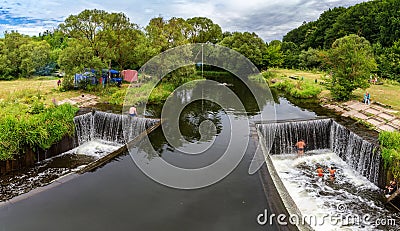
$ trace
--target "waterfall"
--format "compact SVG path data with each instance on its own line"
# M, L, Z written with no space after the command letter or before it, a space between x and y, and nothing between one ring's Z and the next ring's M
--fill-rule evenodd
M147 129L156 124L160 120L154 119L132 117L128 115L115 114L98 111L93 113L89 113L82 115L74 117L75 128L78 140L78 144L80 145L86 142L94 140L102 140L115 143L123 144L127 141L131 140Z
M381 162L381 158L379 148L375 145L365 140L345 127L330 119L317 119L318 120L280 122L264 124L258 124L257 128L263 136L266 147L270 149L269 154L282 154L295 153L294 145L299 139L304 139L307 144L307 151L322 149L330 149L343 160L352 168L375 184L378 184Z
M301 139L305 140L307 144L307 150L326 149L330 148L331 144L330 137L330 131L332 120L328 119L320 119L322 120L299 121L280 122L276 123L264 124L260 124L259 128L266 140L266 147L271 147L270 154L282 154L295 153L295 149L294 145Z
M380 152L377 146L363 139L343 126L333 121L331 131L331 147L332 151L338 155L342 159L350 166L359 173L366 177L373 183L378 184L380 168L381 158Z

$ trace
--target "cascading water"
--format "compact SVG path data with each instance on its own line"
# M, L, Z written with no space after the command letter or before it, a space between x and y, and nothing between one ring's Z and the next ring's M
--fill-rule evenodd
M266 124L259 124L258 128L263 135L267 147L271 147L270 154L286 154L295 153L295 149L294 145L299 139L304 139L307 144L307 151L323 149L330 149L335 153L356 171L368 179L375 184L378 184L381 162L380 154L376 145L370 143L364 140L359 136L331 119L318 119L316 120L283 122Z
M257 128L261 134L266 148L270 148L269 153L275 170L290 196L297 206L303 216L314 217L319 223L307 222L316 230L398 230L397 221L400 215L387 209L384 204L384 198L381 191L377 186L382 165L379 150L377 146L365 140L345 127L330 119L318 119L305 121L293 121L265 124L258 124ZM294 144L300 139L304 139L307 144L307 152L312 154L298 157L295 153ZM330 178L328 169L334 165L337 171L334 178ZM350 216L360 218L368 216L369 220L357 220L349 221L345 219ZM316 175L316 166L321 166L325 174L321 177ZM331 224L325 216L340 220ZM282 195L287 195L284 191Z
M307 143L307 150L324 149L329 149L331 144L330 137L330 131L332 120L328 119L321 119L323 120L299 121L294 121L278 123L263 124L258 125L259 130L263 133L267 143L266 147L271 147L270 154L285 154L294 153L295 149L294 144L301 139L304 139Z
M127 115L123 115L103 112L99 111L95 111L94 113L89 113L75 117L74 120L79 145L83 144L90 141L99 140L105 141L113 143L122 144L131 140L147 129L156 124L160 120L146 118L132 117ZM124 125L125 129L122 129Z
M333 121L331 128L331 147L332 151L338 155L342 159L350 166L359 173L364 176L370 181L377 185L378 184L381 162L381 156L377 146L366 141L356 134L350 131L343 126Z
M37 187L46 185L50 183L55 179L72 172L118 149L128 142L136 137L147 129L159 122L159 120L153 119L133 117L127 115L122 115L98 111L74 117L75 129L78 143L78 147L46 160L39 162L27 172L15 173L12 177L0 178L0 202L27 192ZM127 129L122 130L123 126Z

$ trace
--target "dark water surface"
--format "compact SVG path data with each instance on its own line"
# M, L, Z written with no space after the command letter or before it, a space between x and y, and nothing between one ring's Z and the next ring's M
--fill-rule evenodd
M104 166L51 189L14 203L7 203L0 207L0 230L106 230L164 230L168 231L183 230L214 230L218 231L229 230L278 230L278 226L259 226L256 221L257 216L265 210L271 211L268 202L279 200L278 198L267 198L265 194L259 174L249 175L248 169L256 147L253 140L250 140L245 156L236 169L220 182L204 188L192 190L182 190L170 188L157 183L145 176L135 164L127 152ZM259 113L269 113L274 110L274 100L276 105L276 118L282 120L315 118L318 114L294 105L281 96L262 103L262 108L258 108L250 93L237 81L224 79L244 104L245 112L232 108L227 111L209 101L196 101L188 105L182 112L179 119L179 126L185 140L192 144L214 142L210 149L203 154L192 156L182 155L165 139L163 131L160 127L149 136L154 149L158 151L157 155L147 154L148 161L161 158L180 167L196 168L208 165L218 159L229 142L229 124L228 115L234 115L236 120L244 120L248 118L256 120L260 119ZM211 121L215 127L215 135L201 138L199 130L200 123L205 120ZM155 118L160 116L160 106L154 106L147 108ZM191 92L176 95L184 102L190 100ZM244 131L232 135L244 138L250 135ZM264 187L273 187L271 182L265 181ZM263 92L262 87L256 87L257 92Z
M104 166L51 189L14 203L7 203L0 208L0 230L135 230L239 230L277 230L276 226L260 226L256 221L257 216L266 209L270 210L267 201L277 198L266 198L259 174L249 175L248 169L255 150L255 143L250 139L245 156L236 169L220 182L204 188L192 190L183 190L170 188L155 182L143 174L133 161L129 154L122 155ZM232 80L232 88L245 104L246 111L238 111L234 108L230 108L228 112L209 101L196 101L188 105L181 114L179 126L186 141L192 144L214 142L210 149L204 154L192 156L183 156L170 145L164 137L162 128L155 130L150 137L154 149L158 150L158 155L154 156L149 153L148 160L163 158L169 162L183 167L192 168L205 166L213 162L221 156L230 139L225 136L229 133L230 124L228 120L228 115L233 115L236 120L246 120L247 116L256 117L261 112L250 95L238 81ZM216 135L209 137L200 137L199 126L203 120L210 120L214 125ZM306 114L312 118L315 114L298 109L290 105L293 110L289 116L302 117ZM263 103L264 110L273 110L273 105L267 101ZM190 100L190 94L178 94L182 101ZM243 138L250 135L244 131L234 135ZM154 117L158 116L157 109L153 109Z

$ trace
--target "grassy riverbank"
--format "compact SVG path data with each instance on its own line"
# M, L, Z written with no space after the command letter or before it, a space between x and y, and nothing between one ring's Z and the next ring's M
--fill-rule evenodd
M37 148L48 149L53 144L61 140L66 135L72 135L74 132L74 126L73 119L78 109L68 104L58 106L50 105L46 105L39 94L26 94L23 98L10 96L6 99L1 100L0 105L0 160L5 160L14 159L15 155L23 154L29 149L36 150Z
M339 103L342 103L334 101L330 94L329 90L327 90L323 83L325 73L321 72L310 72L297 70L273 69L268 74L264 74L270 82L275 82L275 86L278 88L282 86L295 85L302 81L316 87L321 87L321 92L315 96L320 102ZM393 81L380 79L380 84L372 84L368 89L356 89L351 97L352 100L361 101L365 92L368 91L371 95L372 101L385 105L396 111L400 111L400 83ZM381 146L381 154L390 179L394 178L400 181L400 133L397 131L394 132L382 131L379 134L379 142ZM362 120L358 120L369 127L374 128L374 126ZM294 94L286 89L282 89L288 93L293 96ZM394 114L400 115L398 112ZM297 80L293 78L298 78Z
M373 84L367 89L358 89L353 92L352 99L360 101L363 99L363 95L367 90L371 95L371 100L374 102L378 102L382 104L390 106L394 110L400 111L400 83L394 81L388 80L384 80L380 79L381 84L377 85ZM309 84L315 84L315 86L322 87L321 92L317 96L319 99L332 100L330 93L324 86L324 77L326 73L322 72L314 71L315 72L307 71L296 70L280 69L271 69L270 72L274 74L268 78L275 79L279 81L283 81L287 80L294 84L303 78L303 81ZM299 78L299 80L295 80L290 78L291 76ZM314 83L317 79L317 84Z

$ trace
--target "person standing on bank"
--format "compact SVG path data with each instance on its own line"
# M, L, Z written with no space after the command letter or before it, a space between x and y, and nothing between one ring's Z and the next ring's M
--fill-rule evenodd
M300 155L304 154L304 150L306 146L306 144L303 139L299 139L301 140L297 142L295 146L296 146L297 151L298 155Z
M370 104L370 95L367 91L364 95L364 103L368 105Z

